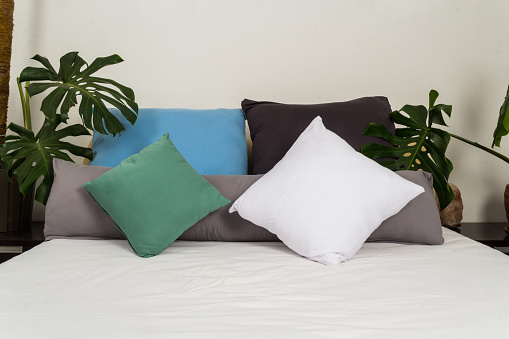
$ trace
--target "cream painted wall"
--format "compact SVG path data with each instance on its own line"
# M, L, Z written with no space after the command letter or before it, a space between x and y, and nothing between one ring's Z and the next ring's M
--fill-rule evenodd
M314 103L347 100L362 96L383 95L388 97L395 110L406 104L426 104L429 90L433 88L441 93L439 101L454 105L450 131L489 145L499 110L509 82L509 1L491 0L436 0L420 1L398 0L235 0L86 0L16 0L15 25L12 60L11 97L9 107L10 121L22 122L14 78L25 66L38 64L28 59L37 53L46 56L57 66L60 55L76 49L89 63L96 57L117 53L125 59L123 63L100 72L102 76L113 78L135 90L140 107L183 107L194 108L239 107L241 99L270 100L291 103ZM462 191L465 208L464 221L505 221L502 199L503 189L509 181L509 165L479 150L452 140L448 154L455 166L451 179ZM43 208L37 205L34 218L43 219ZM501 151L509 155L509 136ZM35 97L34 109L41 104ZM79 122L75 109L73 122ZM84 137L80 142L85 146L88 141Z

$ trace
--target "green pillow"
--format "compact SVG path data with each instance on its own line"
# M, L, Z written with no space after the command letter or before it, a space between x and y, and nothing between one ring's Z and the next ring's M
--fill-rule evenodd
M179 152L169 138L166 132L158 141L148 146L138 153L122 161L118 166L103 174L91 182L86 182L83 186L96 201L112 218L120 230L126 237L134 251L141 257L150 257L158 254L177 239L182 233L207 215L230 202L219 193L211 184L195 171Z

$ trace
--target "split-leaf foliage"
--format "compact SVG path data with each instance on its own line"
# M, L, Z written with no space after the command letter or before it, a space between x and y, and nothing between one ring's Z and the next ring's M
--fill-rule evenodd
M75 145L63 140L64 138L85 135L90 135L89 129L102 134L117 134L125 130L124 126L107 108L108 104L118 108L130 123L134 124L137 118L138 108L133 90L112 80L93 76L101 68L124 61L117 55L97 58L89 65L75 52L70 52L61 57L59 71L57 72L46 57L37 55L32 58L42 64L43 67L27 67L20 73L19 82L29 84L25 87L28 95L22 98L23 107L28 106L26 101L32 96L47 92L40 109L45 117L41 129L35 134L31 129L12 123L7 128L13 133L8 135L0 146L0 163L8 180L11 173L17 178L22 195L26 194L39 178L43 178L35 194L35 199L45 205L53 182L53 158L72 161L68 153L92 160L92 149ZM70 109L79 104L78 111L83 124L76 124L61 128L61 124L66 123Z
M363 135L379 137L388 141L396 147L374 144L367 144L362 147L361 152L372 159L387 158L392 158L392 160L379 161L380 164L392 170L422 170L433 174L433 184L440 203L440 208L444 209L454 198L454 194L448 183L448 179L453 167L452 163L446 156L447 147L451 138L449 133L441 129L434 127L434 124L445 126L444 113L450 117L452 110L452 105L436 104L439 93L432 89L429 94L429 109L422 105L417 106L407 105L398 110L391 113L390 117L396 125L403 126L396 128L396 135L391 134L386 127L378 123L369 124Z

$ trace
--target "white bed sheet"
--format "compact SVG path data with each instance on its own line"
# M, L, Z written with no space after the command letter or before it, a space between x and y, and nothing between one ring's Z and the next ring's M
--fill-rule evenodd
M280 243L176 242L159 255L152 258L137 258L126 242L121 240L52 240L0 265L0 338L311 338L506 338L509 318L509 297L506 290L509 279L509 257L444 228L445 245L429 246L382 243L366 243L354 257L339 268L325 266L300 257Z

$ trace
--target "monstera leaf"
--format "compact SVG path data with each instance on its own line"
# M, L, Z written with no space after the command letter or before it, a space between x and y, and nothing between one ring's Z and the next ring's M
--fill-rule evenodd
M503 103L500 109L498 122L494 132L493 139L492 147L496 146L500 147L501 138L509 133L509 86L507 92L507 93Z
M376 123L369 124L363 135L383 138L396 147L373 144L367 144L360 149L362 153L372 159L385 158L391 158L395 160L380 161L380 164L392 170L423 170L433 174L434 188L439 199L441 209L445 208L454 198L454 194L448 184L448 178L454 166L445 155L447 147L451 137L449 133L440 129L433 127L433 124L447 126L443 117L443 113L451 116L452 106L440 104L434 105L439 93L432 89L429 95L429 110L424 106L405 105L401 110L392 112L390 116L395 123L404 127L396 128L396 135L391 134L383 125Z
M82 97L79 106L79 113L85 126L102 134L116 134L126 130L121 122L107 110L106 104L110 104L118 109L132 125L136 121L138 110L134 93L131 89L112 80L91 76L97 71L106 66L124 61L117 55L113 55L96 59L89 65L75 52L70 52L61 57L58 74L47 58L37 55L32 58L42 64L45 68L27 67L21 73L19 82L32 81L26 88L30 96L34 96L47 90L52 90L42 102L41 110L50 121L57 122L57 109L60 107L60 119L65 123L70 108L78 104L78 97Z
M71 136L90 135L87 129L81 125L76 124L57 130L55 129L60 123L60 115L55 115L56 122L46 119L38 134L34 135L32 131L13 123L10 124L8 128L16 134L7 136L4 140L4 143L0 145L0 164L3 169L7 177L11 170L19 183L21 192L24 196L42 175L43 179L35 194L35 199L41 203L46 204L50 191L53 180L53 158L58 158L69 161L72 161L68 154L63 151L67 151L77 156L81 156L91 160L93 156L91 149L78 146L62 141L63 138Z

